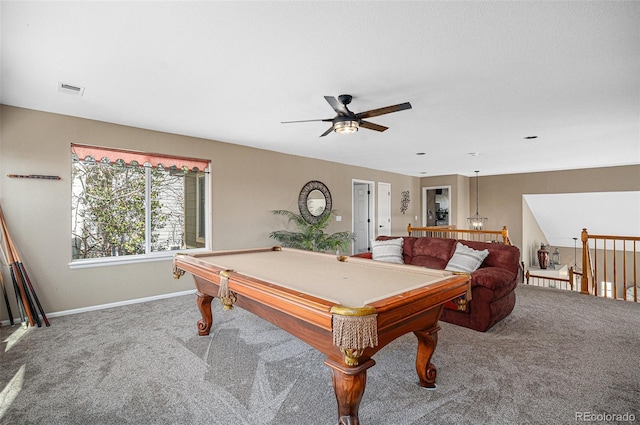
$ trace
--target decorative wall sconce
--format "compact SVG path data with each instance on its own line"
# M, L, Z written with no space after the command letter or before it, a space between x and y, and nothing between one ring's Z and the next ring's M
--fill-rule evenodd
M404 214L405 214L409 206L410 202L410 192L408 191L403 191L401 195L402 195L401 200L401 204L400 211Z

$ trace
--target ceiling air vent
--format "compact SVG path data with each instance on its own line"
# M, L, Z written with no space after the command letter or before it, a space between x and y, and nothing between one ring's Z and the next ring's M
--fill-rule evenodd
M73 95L82 96L84 92L85 88L72 85L60 82L58 84L58 91L64 93Z

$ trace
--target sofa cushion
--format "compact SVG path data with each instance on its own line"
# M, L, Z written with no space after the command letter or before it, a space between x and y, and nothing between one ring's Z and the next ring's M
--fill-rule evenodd
M372 260L387 262L400 264L404 264L403 253L403 245L404 241L403 238L397 238L393 239L372 241Z
M488 249L481 250L477 250L457 242L454 254L448 262L445 268L446 271L463 272L470 273L478 269L484 260L489 254Z
M498 267L483 267L471 273L472 279L472 287L478 285L496 291L512 283L516 280L517 276L518 275L506 269Z
M481 297L478 299L482 302L476 303L475 300L470 303L468 307L471 312L463 312L444 309L441 316L441 320L450 323L469 328L478 331L485 332L501 320L508 316L512 311L516 302L516 293L512 290L502 297L491 302L482 301ZM479 288L481 293L483 291L491 292L483 288Z
M443 270L454 252L456 240L451 239L431 238L424 238L417 238L413 245L413 255L411 259L408 263L414 265Z
M427 256L419 256L414 258L410 264L412 265L419 266L427 268L439 270L443 270L446 265L446 261L444 261L438 258Z

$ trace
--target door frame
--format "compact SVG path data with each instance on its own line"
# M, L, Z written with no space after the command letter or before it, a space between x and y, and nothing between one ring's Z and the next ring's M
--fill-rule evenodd
M452 202L451 198L452 190L450 185L442 185L438 186L430 186L421 188L422 192L421 219L421 226L425 228L427 221L427 190L443 189L447 189L448 191L449 204L448 225L451 225L452 212L451 208Z

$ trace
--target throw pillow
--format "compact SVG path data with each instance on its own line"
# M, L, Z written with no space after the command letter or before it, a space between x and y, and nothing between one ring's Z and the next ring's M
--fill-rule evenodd
M454 253L444 270L470 273L478 269L484 260L490 253L487 249L481 251L476 250L458 242Z
M395 238L395 239L372 241L372 256L373 260L400 264L404 264L403 257L403 238Z

